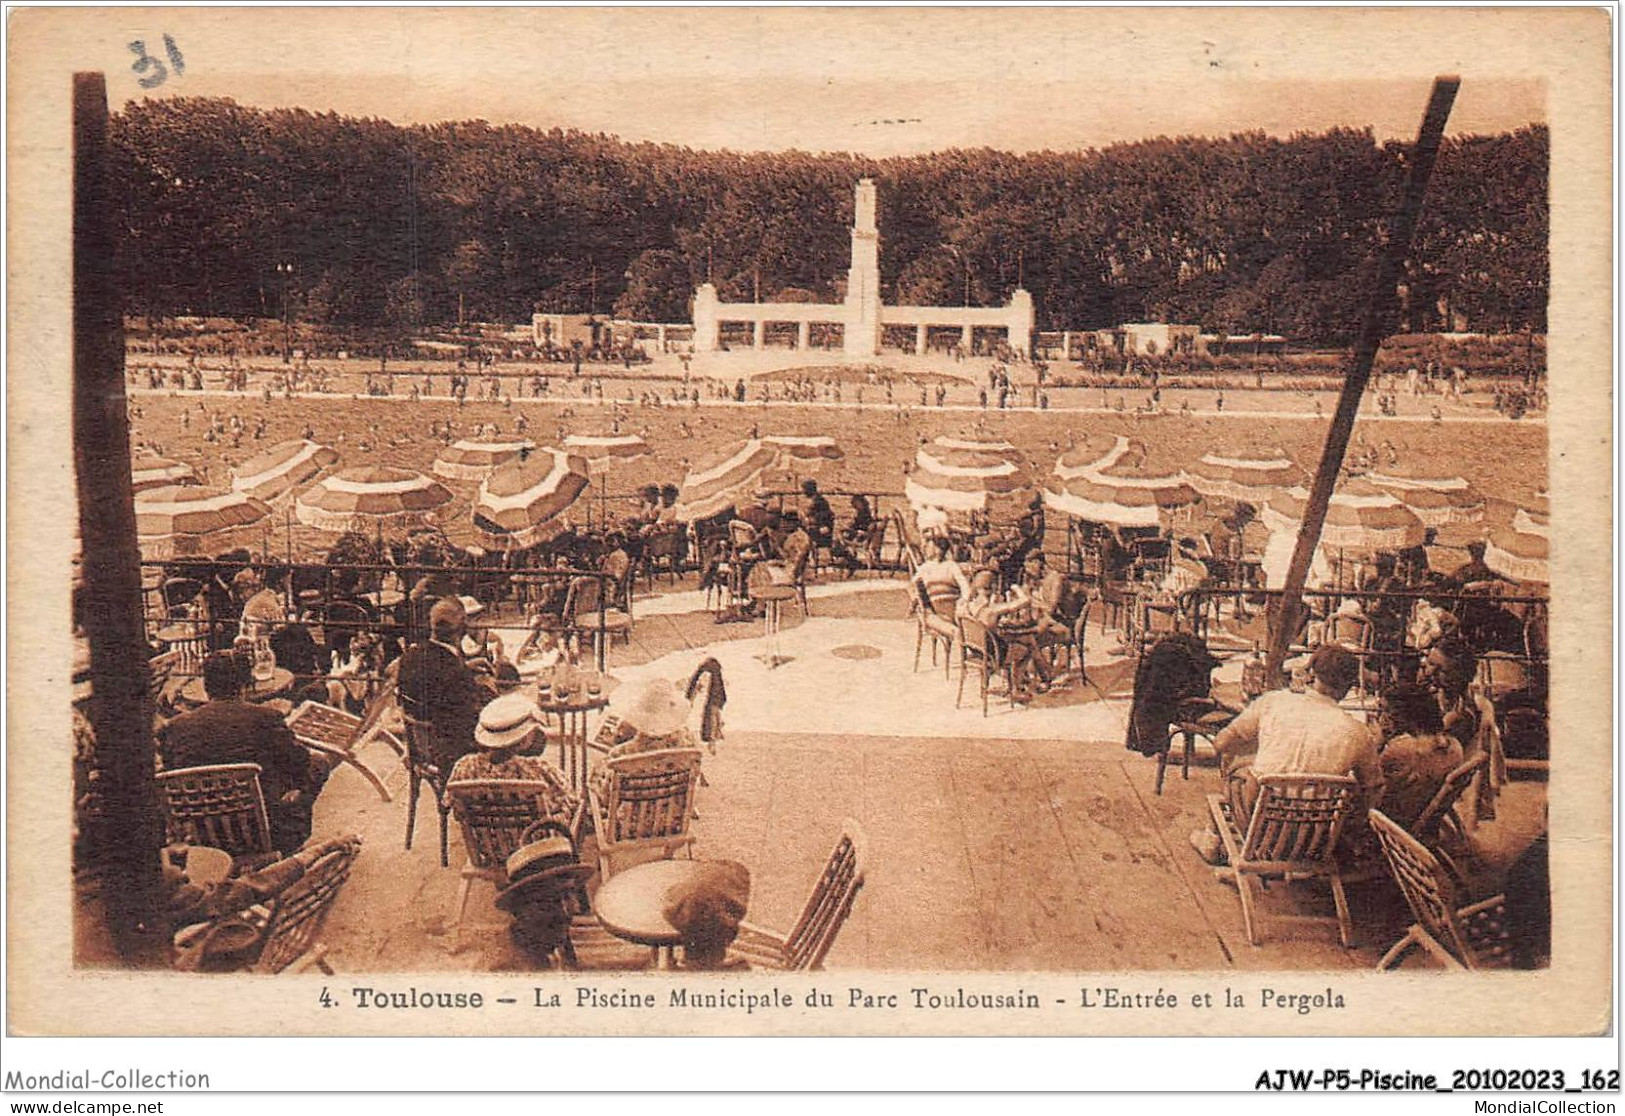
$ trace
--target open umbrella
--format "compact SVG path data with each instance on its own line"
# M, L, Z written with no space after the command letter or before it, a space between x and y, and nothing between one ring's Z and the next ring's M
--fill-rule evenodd
M706 518L736 504L745 494L754 491L764 472L773 467L778 459L776 451L757 438L739 444L721 458L697 470L692 469L684 479L676 507L677 518L686 521Z
M335 449L307 440L294 440L280 443L247 460L233 470L232 488L268 502L286 495L299 486L315 478L325 469L337 463L339 456Z
M1514 515L1511 527L1492 531L1486 544L1484 561L1493 571L1515 581L1549 584L1548 557L1549 515L1541 510L1520 508Z
M321 530L338 532L353 530L369 533L385 524L403 526L422 520L424 516L450 501L451 493L442 485L426 475L410 470L385 466L368 466L341 470L323 479L298 497L294 508L300 522Z
M759 439L766 445L773 449L778 457L778 467L803 476L820 468L827 462L844 460L845 454L831 436L806 436L768 435Z
M1030 468L1018 452L1006 443L971 443L962 439L940 438L916 452L915 466L905 484L905 496L918 515L932 508L951 513L989 512L1024 504L1033 496L1034 481Z
M1366 479L1376 486L1392 492L1416 514L1426 526L1439 527L1482 521L1485 502L1481 494L1462 477L1432 472L1424 472L1402 469L1392 469L1386 472L1368 473Z
M1129 439L1120 435L1108 434L1094 434L1073 443L1057 460L1053 469L1054 475L1063 480L1069 480L1112 465L1130 451L1131 445Z
M190 465L159 456L151 455L134 459L132 463L132 474L133 488L136 493L167 486L198 483L196 473Z
M1070 478L1055 477L1043 494L1046 506L1079 519L1125 527L1158 527L1170 513L1197 504L1202 497L1181 475L1148 466L1142 446L1130 442L1126 448L1114 451L1110 463L1100 468L1085 470Z
M607 474L617 464L648 456L651 451L645 440L640 436L633 434L617 434L599 435L571 434L564 439L564 449L585 459L592 474Z
M244 530L259 524L271 512L268 504L245 493L191 485L172 485L148 490L137 495L135 502L136 523L139 546L145 557L157 559L194 556L238 544Z
M527 460L500 467L482 482L472 513L474 525L488 545L496 549L526 548L550 540L565 528L564 515L589 484L589 466L586 458L547 446L530 454Z
M1222 449L1205 453L1186 474L1186 481L1202 495L1261 505L1280 490L1304 484L1308 475L1279 448L1252 450Z
M450 479L469 481L484 480L494 469L522 458L527 451L534 449L534 443L524 439L499 441L460 440L442 450L432 465L434 474Z
M1393 493L1361 479L1346 482L1335 490L1329 502L1320 541L1324 546L1362 551L1395 550L1421 545L1427 532L1421 518ZM1301 524L1308 497L1307 489L1296 487L1273 495L1264 505L1262 519L1273 532L1296 532Z

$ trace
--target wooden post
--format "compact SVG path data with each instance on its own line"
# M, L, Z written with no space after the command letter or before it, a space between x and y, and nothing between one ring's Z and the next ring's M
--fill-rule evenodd
M116 949L131 964L155 963L162 955L159 855L163 840L156 795L150 674L141 607L140 573L129 443L121 301L114 269L113 184L107 145L108 115L104 75L80 72L73 77L74 178L73 209L73 430L82 556L82 587L94 694L90 704L109 822L97 835L106 845L86 850L105 870L102 894Z
M1378 266L1351 362L1311 489L1282 595L1272 604L1266 672L1272 683L1278 685L1284 661L1301 615L1303 593L1312 558L1319 541L1330 498L1341 468L1352 429L1380 344L1389 330L1397 300L1397 287L1452 105L1460 84L1459 77L1437 77L1415 144L1409 154L1409 166L1402 207L1395 217L1378 258Z

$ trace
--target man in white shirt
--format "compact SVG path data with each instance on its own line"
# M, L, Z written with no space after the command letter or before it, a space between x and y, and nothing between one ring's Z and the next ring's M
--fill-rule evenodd
M1243 831L1257 801L1259 776L1285 774L1355 775L1361 794L1351 818L1363 818L1368 805L1376 800L1382 785L1377 733L1337 705L1357 680L1360 665L1354 653L1338 644L1324 644L1312 654L1309 665L1310 686L1303 692L1276 689L1259 697L1218 735L1213 745L1221 757L1232 816ZM1218 861L1220 844L1216 833L1200 829L1191 835L1192 845L1210 862ZM1360 827L1345 823L1345 831Z

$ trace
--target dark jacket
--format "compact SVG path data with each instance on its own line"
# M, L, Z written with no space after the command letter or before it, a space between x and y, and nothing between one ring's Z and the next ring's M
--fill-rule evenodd
M1180 719L1180 703L1188 699L1207 697L1211 689L1211 672L1219 664L1201 640L1189 634L1177 633L1165 636L1143 654L1136 669L1126 743L1128 749L1150 756L1165 752L1170 744L1169 725Z
M307 790L310 758L276 710L236 700L216 700L170 721L162 730L161 753L166 769L254 762L262 768L261 787L268 804L291 790Z
M410 647L402 656L399 671L398 699L403 712L416 719L429 722L433 727L443 771L449 771L451 763L473 748L473 736L482 707L495 695L479 684L474 674L455 652L440 644L426 641Z

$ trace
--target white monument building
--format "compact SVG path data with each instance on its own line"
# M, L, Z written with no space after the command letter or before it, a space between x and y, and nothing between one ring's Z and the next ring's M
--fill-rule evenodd
M992 331L1013 349L1028 351L1035 326L1031 294L1018 287L1004 307L885 306L880 299L879 236L876 224L876 187L867 177L856 185L854 222L851 232L851 260L844 303L832 304L787 302L723 303L714 285L708 282L696 289L693 314L695 351L710 351L722 348L725 328L738 335L748 330L750 347L764 349L772 336L782 336L789 345L789 329L794 329L793 348L812 348L815 326L825 347L836 347L833 338L838 330L840 350L852 357L878 356L886 327L912 327L913 352L926 353L935 332L940 345L943 332L967 354L976 350L977 330Z

